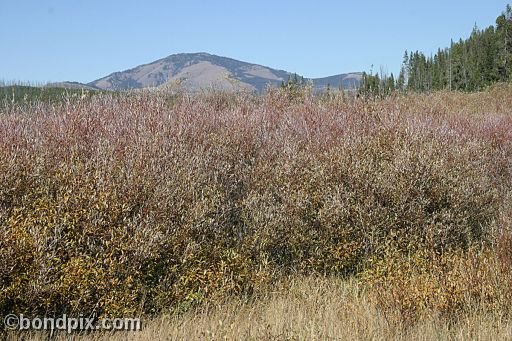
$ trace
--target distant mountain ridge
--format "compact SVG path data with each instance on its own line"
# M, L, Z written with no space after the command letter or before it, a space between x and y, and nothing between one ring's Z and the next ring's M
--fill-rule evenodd
M199 53L184 53L171 55L147 64L140 65L128 70L117 72L84 85L103 90L125 90L178 85L189 91L196 91L212 86L219 89L231 91L241 89L262 92L267 85L278 86L295 74L293 73L264 66L245 62L226 57L201 52ZM321 78L311 79L315 89L322 89L328 86L332 88L354 89L359 86L362 76L360 72L342 74Z

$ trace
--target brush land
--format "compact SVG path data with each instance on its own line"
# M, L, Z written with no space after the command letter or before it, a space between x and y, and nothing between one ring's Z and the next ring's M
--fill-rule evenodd
M511 339L512 261L512 88L504 83L474 94L442 91L431 94L397 94L381 99L356 98L337 93L315 94L308 88L270 89L261 96L244 93L230 94L213 90L194 95L145 92L115 94L97 93L54 101L3 101L0 120L0 313L30 316L91 315L99 317L142 317L144 331L74 335L81 339L341 339L353 338L372 339ZM47 335L36 332L14 332L1 330L7 338L45 339Z

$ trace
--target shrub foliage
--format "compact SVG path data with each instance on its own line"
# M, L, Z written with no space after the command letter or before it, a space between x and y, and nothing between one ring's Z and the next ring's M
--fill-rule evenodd
M342 97L316 97L305 88L300 96L289 96L285 90L270 90L260 98L246 94L205 93L192 96L145 93L118 95L101 94L85 99L76 98L60 103L7 107L0 120L0 312L51 315L77 313L115 316L180 311L198 303L217 301L231 295L249 295L292 273L356 276L371 287L388 293L381 305L399 303L400 311L411 316L425 307L457 311L467 288L461 284L450 287L446 282L461 283L463 264L504 264L512 259L507 253L496 251L510 224L510 192L512 164L512 116L505 111L512 106L509 89L494 88L494 94L467 95L442 93L372 101ZM508 294L491 294L481 290L478 294L497 304Z

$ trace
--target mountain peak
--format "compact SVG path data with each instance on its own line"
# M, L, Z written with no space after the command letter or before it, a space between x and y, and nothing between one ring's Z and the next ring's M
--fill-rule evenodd
M123 90L163 86L167 84L180 83L181 86L190 91L195 91L212 86L224 90L231 90L244 89L261 92L267 85L278 86L284 81L288 80L292 73L285 71L215 55L204 52L174 54L147 64L140 65L131 69L114 73L87 84L96 88L108 90ZM358 85L361 77L360 73L344 74L312 80L315 87L324 87L328 84L335 88L352 88Z

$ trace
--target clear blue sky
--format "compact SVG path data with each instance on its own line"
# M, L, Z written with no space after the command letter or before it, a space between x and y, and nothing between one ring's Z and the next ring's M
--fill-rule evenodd
M24 81L41 82L67 80L88 82L113 72L126 69L180 52L207 52L298 73L308 77L320 77L353 71L368 71L373 63L375 72L382 67L389 72L398 72L405 49L422 51L429 54L438 48L448 46L451 38L456 40L469 35L475 23L481 28L494 24L496 18L505 8L507 1L488 0L468 1L435 0L429 1L290 1L286 0L232 1L88 0L0 0L0 79L6 81Z

